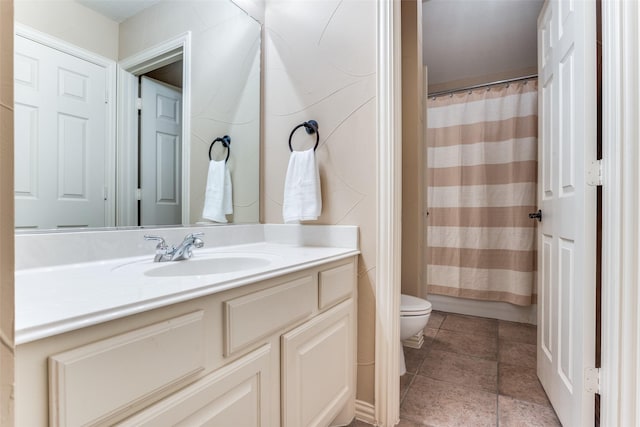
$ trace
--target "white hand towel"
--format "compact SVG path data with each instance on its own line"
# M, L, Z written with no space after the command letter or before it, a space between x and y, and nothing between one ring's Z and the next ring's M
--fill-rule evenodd
M211 160L209 165L203 213L203 218L222 223L227 223L226 214L233 214L232 199L232 186L230 173L224 160L220 161Z
M301 221L312 220L316 220L320 215L322 207L320 181L319 172L315 156L315 151L312 149L304 151L295 151L291 153L285 181L283 208L283 217L285 223L295 223Z

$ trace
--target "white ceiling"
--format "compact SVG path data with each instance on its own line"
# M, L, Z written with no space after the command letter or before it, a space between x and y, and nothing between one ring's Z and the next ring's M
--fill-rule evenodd
M536 66L537 60L536 48L537 44L536 33L537 17L543 4L543 0L423 0L423 60L428 69L428 85L492 75L509 71L519 70Z
M77 2L107 17L116 22L120 23L143 10L157 3L162 0L77 0Z

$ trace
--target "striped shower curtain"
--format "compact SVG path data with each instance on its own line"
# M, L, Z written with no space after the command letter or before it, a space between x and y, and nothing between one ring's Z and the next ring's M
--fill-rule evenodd
M521 305L535 304L535 273L536 269L535 238L536 221L528 218L528 213L536 211L537 139L537 80L497 86L429 99L427 117L427 210L427 293L483 300L501 301Z

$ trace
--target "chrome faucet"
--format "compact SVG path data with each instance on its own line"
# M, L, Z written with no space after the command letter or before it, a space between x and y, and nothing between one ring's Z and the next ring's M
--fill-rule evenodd
M193 248L202 248L204 244L203 240L198 237L205 234L201 232L199 233L191 233L186 236L181 244L177 246L173 245L170 248L163 237L154 235L144 235L145 240L155 240L159 241L156 247L154 262L161 262L187 260L193 255Z

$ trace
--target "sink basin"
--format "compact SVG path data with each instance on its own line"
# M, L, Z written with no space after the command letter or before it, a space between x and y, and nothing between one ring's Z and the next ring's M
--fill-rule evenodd
M159 264L145 271L144 275L152 277L196 276L228 273L265 267L271 264L271 260L267 258L251 256L231 256L227 255L220 257L212 257L191 259L184 261L169 262Z
M114 274L132 277L139 275L150 277L177 277L204 276L248 271L263 268L282 261L282 256L274 254L259 252L218 252L196 251L191 259L179 261L153 262L152 256L142 260L127 262L114 266L111 270Z

